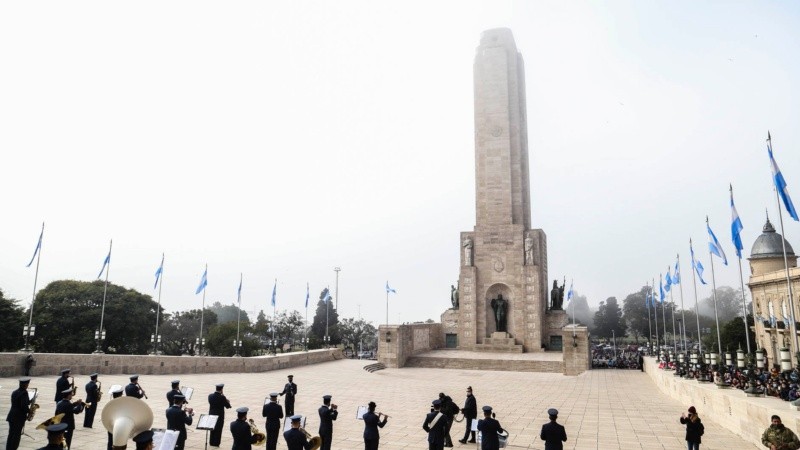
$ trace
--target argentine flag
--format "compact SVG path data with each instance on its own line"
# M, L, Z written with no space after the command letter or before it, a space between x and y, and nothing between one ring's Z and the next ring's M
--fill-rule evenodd
M773 179L775 185L778 193L782 199L785 207L790 216L796 221L800 220L797 211L794 206L788 192L787 184L774 158L771 146L771 137L768 131L767 144Z

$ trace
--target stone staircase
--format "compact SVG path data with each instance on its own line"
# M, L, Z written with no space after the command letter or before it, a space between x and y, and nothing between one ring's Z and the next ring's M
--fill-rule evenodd
M447 357L413 356L408 358L404 367L431 368L450 369L473 370L511 371L520 372L534 372L563 373L564 368L562 361L523 360L517 360L501 359L501 356L496 359L458 358Z
M374 363L363 367L363 369L371 373L381 370L385 369L386 367L384 364L379 362L380 363Z
M490 338L484 338L483 344L477 344L473 347L475 351L487 352L518 353L523 353L523 346L515 343L515 339L509 336L509 334L504 332L494 332Z

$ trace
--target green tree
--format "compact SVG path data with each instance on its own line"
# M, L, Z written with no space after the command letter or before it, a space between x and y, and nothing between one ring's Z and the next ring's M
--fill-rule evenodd
M716 289L716 298L717 312L719 316L719 323L722 324L730 321L737 316L741 318L742 310L742 298L741 289L735 290L728 286L721 286ZM699 305L699 314L714 318L714 298L713 294L702 300Z
M237 336L237 323L234 321L227 322L213 326L209 331L206 342L208 354L214 356L233 356L236 350L233 344ZM252 356L256 350L260 348L260 343L253 335L249 334L251 326L243 324L239 330L239 337L242 341L241 356Z
M645 336L649 342L650 327L648 320L648 309L645 305L645 299L650 289L648 286L643 286L638 292L630 294L623 300L623 319L627 326L629 331L633 336L637 345L639 342L639 336Z
M168 355L178 355L189 354L194 355L199 350L196 346L196 340L199 336L201 317L201 309L180 312L176 312L165 317L163 324L160 330L162 337L162 351ZM206 308L203 318L204 336L208 339L207 335L211 329L217 322L216 314Z
M38 352L69 353L90 353L96 349L95 331L100 325L103 300L104 282L99 280L91 282L68 280L51 282L37 294L33 307L37 328L34 340ZM106 331L106 338L101 347L106 353L136 354L146 354L150 348L150 336L154 330L157 305L150 296L114 284L108 283L103 327Z
M573 314L573 307L576 313L574 314L576 323L588 326L592 326L593 314L589 306L588 301L586 296L580 295L575 290L573 297L570 301L566 309L566 311L571 318Z
M723 347L723 351L729 350L734 352L741 347L746 353L747 349L747 338L744 324L741 317L736 317L721 326L721 339ZM750 340L750 349L754 352L756 348L755 337L752 331L748 333ZM754 323L752 315L748 315L748 325L752 327Z
M354 351L358 351L363 348L366 349L373 349L373 340L376 339L377 330L371 323L362 319L344 318L339 324L339 331L343 342L346 348L350 348Z
M217 317L217 324L223 324L227 322L236 322L240 320L242 324L246 323L249 324L249 319L247 313L234 304L228 305L223 305L219 302L214 302L208 309L215 313Z
M25 311L19 304L18 300L5 297L3 292L0 288L0 351L18 351L24 344L24 338L22 335L23 328L27 323Z
M324 301L329 294L328 288L325 288L320 294L320 298L318 302L315 314L310 331L309 336L310 341L309 348L318 348L322 345L326 330L326 323L331 345L336 345L340 342L337 324L339 323L338 314L330 301Z
M594 333L601 337L613 337L611 336L621 337L625 336L626 327L622 317L622 311L619 306L616 297L610 297L604 302L600 302L599 308L594 317Z
M278 341L283 344L288 344L292 345L301 341L299 339L303 337L305 324L303 317L300 312L294 310L290 312L284 311L276 316L275 321L275 336Z

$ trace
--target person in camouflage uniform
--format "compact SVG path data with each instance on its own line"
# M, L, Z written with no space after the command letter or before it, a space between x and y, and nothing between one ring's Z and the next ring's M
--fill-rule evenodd
M762 436L762 444L772 450L795 450L800 449L800 441L795 433L791 430L783 425L779 416L773 415L771 418L771 426L766 429Z

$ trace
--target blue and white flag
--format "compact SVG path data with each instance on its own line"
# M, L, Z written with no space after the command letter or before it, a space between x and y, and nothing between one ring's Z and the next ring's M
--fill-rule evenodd
M110 248L108 253L104 260L103 264L99 273L98 274L97 278L99 279L103 273L103 272L110 263L111 252L111 248Z
M271 305L274 309L276 306L276 292L277 280L275 280L272 293L271 300Z
M310 295L309 290L309 285L307 282L307 290L305 302L305 308L308 308L309 298Z
M768 131L767 144L773 179L777 191L783 201L785 207L790 216L796 221L800 220L797 211L794 206L788 192L787 184L774 158L771 145L771 137Z
M207 267L202 275L200 283L196 290L196 294L198 294L206 288L207 284Z
M33 255L30 261L26 266L26 267L30 267L32 263L36 257L39 252L41 248L43 236L44 227L44 223L43 223L39 238Z
M573 282L571 279L571 283L569 291L568 289L567 299L569 302L573 296Z
M741 259L742 255L743 245L740 234L743 229L743 225L735 206L732 191L732 187L731 185L730 200L732 217L731 232L732 237L732 241L734 245L737 256Z
M243 274L240 273L240 283L238 287L237 294L237 299L239 307L241 306L241 295L243 278Z
M327 303L328 302L333 299L332 298L332 297L328 288L325 288L325 295L323 299L323 301Z
M664 288L666 292L669 292L672 284L672 279L670 273L670 268L668 265L668 269L665 278L665 286Z
M727 259L725 254L719 242L707 222L707 229L709 236L709 250L711 253L716 255L722 259L724 265L727 265Z
M676 285L680 284L680 276L679 263L679 259L676 259L676 261L674 269L674 273L672 279L673 284Z
M647 292L645 296L645 305L649 310L650 304L650 292Z
M387 280L385 288L387 293L396 293L396 290L390 287Z
M693 249L690 242L690 251L692 262L692 267L695 272L700 280L701 284L706 285L707 283L703 280L702 275L704 270L703 266L700 261L696 260L694 254Z
M659 289L660 287L660 300L662 305L663 305L665 297L665 294L663 284L662 276L660 273Z
M156 271L155 274L155 279L154 290L158 285L159 281L163 272L164 259L164 255L162 252L162 260L160 265Z

